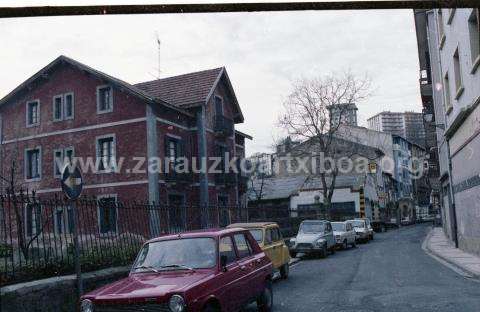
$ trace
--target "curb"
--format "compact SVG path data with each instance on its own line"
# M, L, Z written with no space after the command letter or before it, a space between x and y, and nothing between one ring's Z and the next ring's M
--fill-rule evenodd
M472 271L460 265L439 253L431 249L430 248L428 243L432 235L433 229L430 229L426 237L421 246L424 251L430 256L444 265L450 268L459 274L466 278L476 279L480 280L480 274Z
M289 262L289 264L290 266L295 264L301 261L301 259L299 258L291 258Z

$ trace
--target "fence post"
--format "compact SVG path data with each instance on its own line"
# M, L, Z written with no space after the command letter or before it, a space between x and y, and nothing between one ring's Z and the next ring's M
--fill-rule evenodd
M73 237L74 241L75 263L75 269L77 277L77 291L78 298L79 300L83 293L83 286L81 270L80 255L79 247L78 232L78 222L77 218L78 214L77 207L77 202L76 200L72 200L71 202L73 218Z

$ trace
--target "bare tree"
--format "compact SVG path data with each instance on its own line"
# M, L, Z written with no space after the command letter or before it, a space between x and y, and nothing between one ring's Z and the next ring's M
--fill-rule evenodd
M262 212L262 217L266 217L266 212L263 208L262 201L265 195L265 191L268 183L268 179L270 175L266 168L263 158L267 154L257 153L253 155L252 154L251 159L258 159L252 163L252 167L251 174L249 178L250 185L249 186L249 193L253 194L254 200L257 204L257 208L259 208Z
M279 119L279 124L294 139L309 142L310 152L314 148L317 157L320 155L334 159L345 156L345 151L338 147L342 137L348 141L352 140L345 131L338 131L344 124L349 105L366 100L371 95L371 81L368 76L358 77L348 70L339 74L335 73L312 79L302 79L293 84L293 89L284 103L284 112ZM324 207L328 209L331 205L332 198L338 173L338 166L322 168L314 174L319 176L322 184L323 200Z

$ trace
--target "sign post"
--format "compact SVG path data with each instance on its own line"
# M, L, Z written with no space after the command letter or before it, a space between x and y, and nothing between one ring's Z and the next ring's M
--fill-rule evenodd
M79 246L78 231L78 222L77 199L81 194L83 187L83 182L80 171L77 166L66 165L63 171L61 183L63 191L70 201L73 217L73 239L74 249L75 269L77 277L77 292L79 300L83 292L83 285L81 273L80 256Z

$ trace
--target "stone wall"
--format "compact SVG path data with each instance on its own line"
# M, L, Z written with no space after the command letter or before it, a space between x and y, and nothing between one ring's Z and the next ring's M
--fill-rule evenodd
M76 294L76 275L68 275L66 276L56 277L2 287L0 290L0 306L2 312L39 312L76 311L76 305L77 301ZM87 273L83 274L85 292L87 292L114 281L127 276L130 268L130 266L124 267L111 268Z

